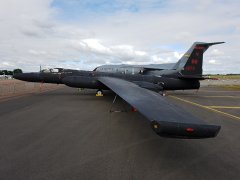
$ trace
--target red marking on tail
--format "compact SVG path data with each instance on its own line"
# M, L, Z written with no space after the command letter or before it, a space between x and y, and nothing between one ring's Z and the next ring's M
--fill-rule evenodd
M198 60L196 59L192 59L191 62L191 64L196 65L198 64Z
M186 131L189 132L194 132L194 129L192 128L186 128Z
M184 70L189 71L194 71L195 69L195 67L193 66L186 66L184 69Z
M206 49L202 46L197 46L193 49L199 50L203 50Z

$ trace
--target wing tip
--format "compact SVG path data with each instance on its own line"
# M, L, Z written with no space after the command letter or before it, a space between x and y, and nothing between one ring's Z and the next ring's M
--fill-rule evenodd
M214 125L198 124L176 123L178 122L162 122L152 121L151 124L152 127L155 132L159 135L165 137L175 138L188 139L198 139L209 138L213 138L217 136L221 128L221 126Z

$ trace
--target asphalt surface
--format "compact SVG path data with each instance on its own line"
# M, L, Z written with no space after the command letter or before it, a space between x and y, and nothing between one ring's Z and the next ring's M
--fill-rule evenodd
M0 80L0 100L4 98L12 97L15 96L24 95L28 93L32 93L37 92L47 91L51 89L55 89L60 88L58 87L63 85L50 84L42 83L36 83L20 81L21 80L10 79L12 80Z
M107 92L104 97L95 97L95 91L89 90L79 92L75 89L65 87L60 89L48 92L32 94L22 97L4 100L0 100L0 179L4 180L57 179L101 179L134 179L138 180L145 179L225 179L240 179L240 173L240 92L222 90L214 88L203 88L196 95L194 91L172 92L166 97L174 103L181 105L185 110L212 124L220 124L222 128L218 136L212 139L191 140L162 138L155 134L150 127L149 122L138 112L109 113L114 94ZM111 110L129 110L130 106L118 98Z

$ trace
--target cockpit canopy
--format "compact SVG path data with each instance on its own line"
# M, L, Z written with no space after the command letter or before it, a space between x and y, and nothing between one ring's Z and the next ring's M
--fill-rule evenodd
M63 72L64 69L62 68L51 68L47 69L44 69L39 72L46 73L59 73Z

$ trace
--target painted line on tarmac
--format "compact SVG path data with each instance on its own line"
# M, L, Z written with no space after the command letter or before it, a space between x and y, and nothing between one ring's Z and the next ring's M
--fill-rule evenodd
M240 96L199 96L201 97L214 98L240 98Z
M184 95L180 94L182 95L178 94L181 96L188 97L200 97L213 98L236 98L236 99L240 98L240 96L211 96L197 95Z
M240 109L240 106L204 106L207 107L217 109Z
M202 108L210 110L217 113L222 114L226 116L231 117L231 118L240 120L240 117L227 113L214 109L210 107L199 104L191 101L180 98L172 95L168 95L171 97L178 100L191 104Z
M225 92L229 93L230 92L235 93L239 93L240 91L238 90L199 90L199 92Z

